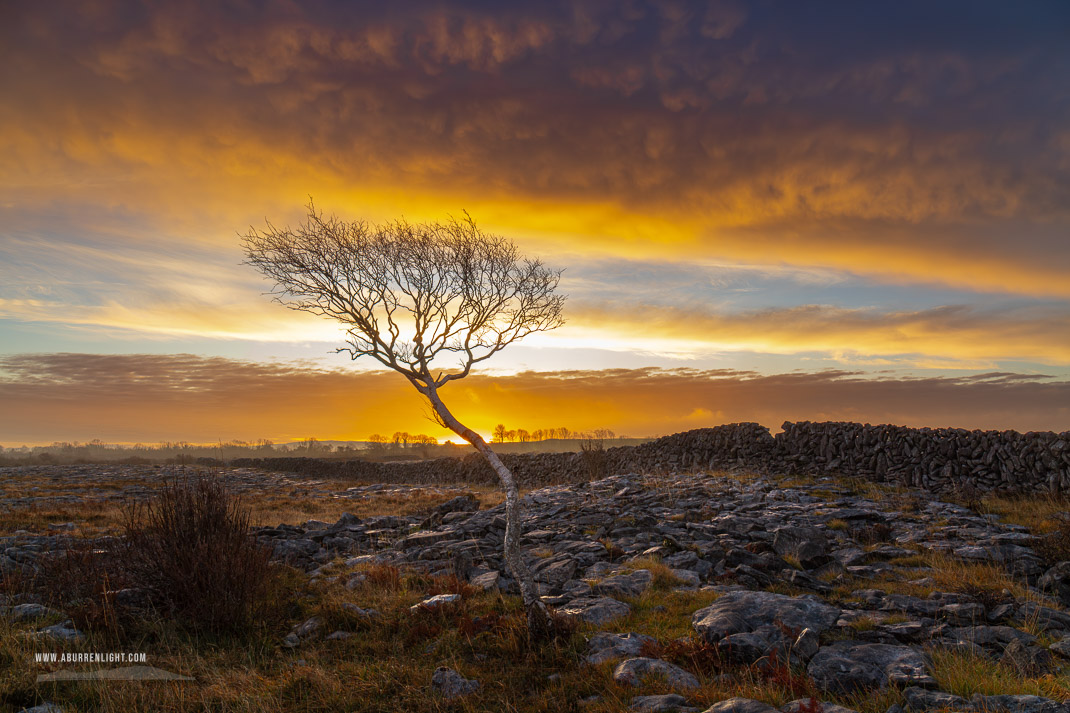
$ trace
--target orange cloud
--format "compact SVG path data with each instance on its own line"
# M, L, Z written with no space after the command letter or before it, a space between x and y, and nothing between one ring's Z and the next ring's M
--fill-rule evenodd
M405 14L279 5L253 18L230 6L172 5L135 13L123 2L89 4L68 22L46 5L13 11L4 38L9 58L0 117L0 185L12 210L77 211L90 204L145 219L153 242L165 235L191 243L228 245L247 224L293 217L309 192L324 206L352 216L440 218L446 209L468 208L492 231L517 234L547 252L614 253L640 258L823 266L898 283L940 284L1026 295L1070 297L1070 256L1065 249L1067 143L1058 123L1036 120L1061 111L1045 57L1055 51L1039 12L1028 52L1003 46L905 47L879 32L835 62L784 30L793 10L763 19L728 1L705 9L636 5L492 12L416 3ZM845 40L823 26L807 42L836 46Z
M330 371L289 364L261 364L187 355L118 355L55 354L11 356L0 360L0 395L6 407L0 415L0 431L5 445L100 438L110 442L195 441L271 438L282 441L308 437L361 440L371 433L401 430L449 436L424 416L427 410L414 390L395 373ZM1062 431L1070 427L1070 382L1000 372L960 378L873 378L842 371L767 375L727 370L618 369L599 371L528 373L505 376L474 375L445 389L442 396L463 421L488 434L497 423L530 429L565 425L576 430L611 428L619 434L654 435L736 421L758 421L775 429L784 420L850 420L928 426Z
M985 362L990 369L996 361L1019 360L1055 365L1070 365L1070 315L1064 310L1029 308L995 311L956 306L901 312L813 305L731 313L721 313L682 308L634 305L574 305L570 305L570 326L593 343L608 338L633 348L685 352L736 350L788 354L802 352L846 353L860 357L914 355L916 362L943 361L946 367L954 363Z

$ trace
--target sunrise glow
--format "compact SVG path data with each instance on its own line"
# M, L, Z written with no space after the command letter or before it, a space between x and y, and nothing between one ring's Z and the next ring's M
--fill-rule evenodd
M1067 15L1063 5L847 4L837 9L735 2L479 6L457 2L370 6L346 3L266 4L261 8L103 0L59 6L17 2L0 13L4 59L0 130L0 445L100 438L112 442L316 437L346 440L399 429L446 438L405 380L339 353L342 325L287 309L263 295L271 286L243 262L238 235L252 226L295 224L308 201L345 219L435 221L465 212L563 273L566 326L515 345L445 392L475 429L488 434L501 421L529 428L564 426L646 436L735 421L846 420L987 428L1070 429L1070 135Z

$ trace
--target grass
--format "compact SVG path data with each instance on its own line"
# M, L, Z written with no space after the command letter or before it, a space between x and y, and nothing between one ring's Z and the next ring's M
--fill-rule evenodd
M924 598L935 591L967 594L980 600L988 606L1003 600L1003 590L1009 590L1014 597L1020 600L1042 601L1042 597L1014 578L1005 570L995 564L967 562L944 553L929 552L896 559L891 562L906 566L928 568L923 577L932 583L917 584L902 577L901 573L893 573L875 578L854 578L835 586L834 595L846 599L851 591L861 588L878 588L888 593L905 594Z
M326 499L321 495L310 495L295 497L282 494L266 495L253 504L251 513L254 524L263 525L274 525L281 522L296 523L312 519L334 522L344 513L348 512L362 518L380 515L392 515L405 516L424 513L461 493L456 492L440 493L431 488L415 488L406 492L377 494L374 498L344 498ZM504 502L504 493L492 486L466 486L466 492L479 500L481 509L493 507Z
M527 641L519 598L477 590L455 579L402 571L388 565L361 565L366 579L352 591L342 585L350 576L312 582L292 571L277 595L275 613L232 632L193 631L160 614L145 614L119 632L103 627L91 630L86 641L64 644L44 643L24 636L39 624L0 621L0 713L52 700L70 711L254 712L403 710L418 713L496 711L563 711L580 709L576 701L597 694L603 699L581 709L597 713L626 710L634 696L670 692L664 681L651 680L636 689L620 685L611 679L615 661L591 667L584 664L585 639L597 630L587 625L564 631L557 640L532 645ZM811 692L803 672L781 666L727 666L692 632L691 614L717 599L712 591L676 591L679 581L658 557L640 557L621 565L621 570L649 569L655 577L649 590L629 601L631 615L601 627L607 631L633 631L651 636L658 642L650 650L697 675L701 687L684 695L699 710L734 695L753 698L777 707ZM326 489L303 485L300 490L266 494L249 500L252 519L259 524L337 519L343 511L360 515L422 513L459 493L423 488L359 499L325 497ZM997 566L964 562L949 556L920 553L890 560L899 567L924 567L932 585L911 584L900 575L840 582L835 593L842 598L860 586L925 597L933 590L962 592L996 601L1006 588L1021 600L1038 598ZM34 651L146 651L149 665L196 678L188 683L91 682L37 684L34 677L50 668L31 662ZM933 650L933 673L941 689L967 697L973 693L1030 693L1058 699L1070 698L1070 682L1064 673L1024 679L1002 664L958 652ZM76 521L86 531L96 532L120 525L120 511L99 511L93 507L68 506L17 510L15 523L42 530L50 522ZM1034 529L1057 523L1060 501L1042 502L1032 511L1026 500L988 500L986 506ZM479 693L446 703L429 689L432 671L443 664L483 683ZM854 696L819 696L863 713L881 713L903 699L895 688ZM855 489L882 503L910 502L911 494L891 485L829 482L830 497ZM325 621L319 634L292 650L280 645L289 630L314 615ZM428 596L446 591L461 594L460 602L432 612L411 613L409 608ZM469 489L485 507L500 503L500 494L490 487ZM875 620L863 618L851 625L857 633L876 628ZM361 617L346 605L378 610L379 618ZM338 629L352 634L348 639L328 641L324 636ZM623 555L608 538L602 542L611 554ZM904 620L900 615L881 617L886 624ZM785 594L803 593L786 586L779 588ZM334 491L350 484L331 482ZM830 529L848 529L832 521Z
M657 592L666 592L684 583L673 573L671 568L663 563L659 557L653 556L641 556L630 560L621 565L620 569L625 572L630 572L642 569L650 571L652 575L651 589Z
M942 690L967 698L976 693L984 695L1013 694L1028 694L1063 700L1070 698L1070 678L1065 674L1050 674L1034 677L1024 677L1013 668L981 656L965 652L938 649L932 652L933 674Z
M104 502L88 501L83 503L54 505L33 505L2 511L0 519L0 535L9 535L19 530L24 530L37 533L48 532L50 524L75 523L75 529L70 532L87 536L95 536L116 531L122 519L122 508L119 504Z
M996 514L1007 522L1025 526L1036 535L1053 531L1057 526L1059 516L1070 511L1070 499L1065 495L1045 495L1022 496L988 495L981 499L982 512Z
M1039 538L1034 548L1038 554L1050 565L1063 561L1070 560L1070 497L1064 494L1029 496L1016 497L993 495L980 498L980 512L998 515L1004 521L1025 526L1031 533Z
M504 502L504 494L494 485L466 485L463 490L455 489L442 492L432 487L418 487L394 493L378 493L366 498L335 497L335 492L367 483L334 479L327 483L259 493L248 501L251 524L259 526L273 526L283 522L295 524L310 520L333 522L347 512L363 518L380 515L396 515L405 516L424 513L462 493L467 493L478 500L483 510ZM124 509L121 497L124 488L133 487L155 491L160 489L166 477L176 477L181 471L161 471L154 475L93 481L92 486L105 492L108 496L75 503L58 503L40 502L0 511L0 537L21 530L47 533L49 524L73 522L76 526L74 533L89 536L114 534L122 530ZM81 494L82 486L77 482L49 482L32 485L28 475L0 483L0 497L18 497L28 495L43 497ZM225 474L223 469L189 469L190 474L213 478ZM38 488L29 493L28 487Z
M545 711L561 709L577 689L590 688L576 664L583 644L582 635L566 632L565 639L532 647L526 641L522 607L518 600L455 586L454 582L419 575L390 573L379 567L355 592L336 586L313 586L291 618L294 624L314 615L324 619L323 634L339 629L353 633L349 639L328 642L322 635L291 652L277 645L287 626L265 631L253 630L242 637L192 636L174 629L161 619L150 623L145 639L125 645L147 647L151 665L198 678L195 683L157 685L80 682L34 686L32 676L42 668L23 664L33 649L27 640L13 635L4 637L3 660L17 662L14 679L2 679L5 686L0 705L28 703L36 696L63 703L69 710L248 711L308 710L413 711L465 710L522 710ZM483 682L483 691L449 708L428 688L431 674L438 665L446 665ZM459 605L411 614L409 607L437 591L460 588L463 592ZM73 648L86 651L113 650L115 644L95 636ZM383 612L379 619L361 618L344 607L348 602ZM547 679L554 672L566 679L564 684Z

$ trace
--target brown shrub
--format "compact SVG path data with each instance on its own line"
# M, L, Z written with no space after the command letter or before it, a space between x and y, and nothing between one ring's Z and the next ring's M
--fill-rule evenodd
M796 671L791 668L787 657L780 654L779 650L774 648L766 659L755 664L753 668L761 680L788 691L795 698L808 698L812 699L819 695L814 682L804 671Z
M154 500L143 506L134 506L126 509L125 542L122 557L126 573L133 586L143 589L161 610L173 614L194 629L218 632L241 630L273 605L273 578L279 573L270 562L270 551L256 542L249 533L250 515L238 498L229 493L222 483L200 476L168 484Z
M366 577L367 583L393 591L399 590L401 582L401 574L399 569L394 566L380 563L372 565L363 571Z
M871 545L890 541L894 532L892 527L884 523L878 522L860 526L855 529L851 533L860 544L867 545Z
M129 585L128 578L119 557L119 550L114 543L72 538L61 552L48 554L39 560L39 570L33 580L27 580L25 591L31 591L54 607L68 611L77 628L108 632L114 635L121 634L123 613L115 605L113 593Z
M1042 533L1034 546L1035 552L1050 565L1065 561L1070 560L1070 517L1060 513L1061 517L1057 517L1044 523L1049 531Z
M604 441L600 438L592 438L585 439L580 442L581 456L584 464L587 471L588 479L592 481L599 480L606 477L607 473L607 458L604 445Z
M641 648L640 655L665 660L697 674L706 675L723 672L728 665L715 645L702 637L692 636L664 642L646 642Z
M433 596L441 594L457 594L463 597L461 598L473 596L481 591L479 588L472 585L451 574L452 575L438 576L432 577L427 589L428 596Z

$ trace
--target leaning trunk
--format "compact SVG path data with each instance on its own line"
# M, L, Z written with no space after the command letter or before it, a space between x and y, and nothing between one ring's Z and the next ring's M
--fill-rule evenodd
M538 639L552 630L552 620L546 606L539 598L532 575L523 560L519 545L521 533L521 508L518 488L515 477L480 435L459 422L443 404L433 387L424 392L443 424L478 450L489 463L499 478L506 495L506 528L503 547L503 556L507 567L517 583L526 610L529 632Z

